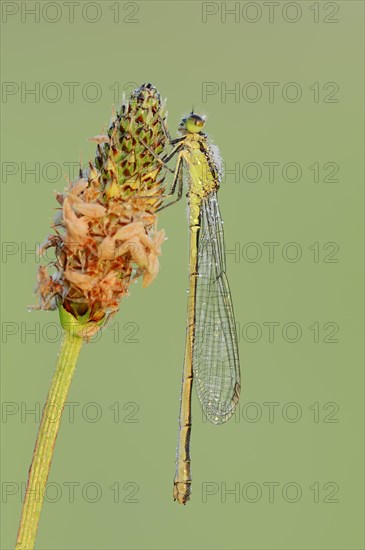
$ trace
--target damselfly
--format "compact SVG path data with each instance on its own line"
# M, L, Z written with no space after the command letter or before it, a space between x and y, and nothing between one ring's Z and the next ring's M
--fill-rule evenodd
M191 396L193 381L197 389L198 396L206 417L214 424L225 423L232 416L240 394L240 372L236 328L230 292L226 274L225 253L222 222L217 198L222 172L220 155L218 149L208 141L207 135L201 131L205 123L205 118L193 113L181 120L179 131L182 137L170 142L175 147L163 162L168 162L173 156L178 155L170 197L176 193L176 198L163 205L161 209L174 203L181 199L183 191L183 174L184 166L188 171L188 192L190 240L189 291L185 350L180 406L179 427L173 497L180 503L185 504L189 499L191 491L190 450L191 422Z

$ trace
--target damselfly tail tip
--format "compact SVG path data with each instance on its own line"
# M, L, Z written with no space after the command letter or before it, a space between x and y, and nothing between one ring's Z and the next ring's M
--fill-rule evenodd
M173 500L178 502L180 504L186 505L186 503L190 500L191 488L191 482L185 482L175 481L174 483L173 494Z

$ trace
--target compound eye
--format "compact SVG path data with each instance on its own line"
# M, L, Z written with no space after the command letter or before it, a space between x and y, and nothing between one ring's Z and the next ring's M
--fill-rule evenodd
M186 123L186 130L191 133L197 133L201 130L204 125L206 121L205 118L195 114L192 114L187 118Z

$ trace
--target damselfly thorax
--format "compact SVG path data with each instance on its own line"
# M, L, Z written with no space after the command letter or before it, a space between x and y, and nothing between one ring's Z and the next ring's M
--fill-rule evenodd
M186 165L188 173L188 187L187 194L189 206L189 217L190 225L197 225L199 222L200 208L202 200L205 197L219 186L219 181L217 177L218 170L210 156L209 151L206 146L206 135L191 134L185 137L184 144L184 148L180 154Z

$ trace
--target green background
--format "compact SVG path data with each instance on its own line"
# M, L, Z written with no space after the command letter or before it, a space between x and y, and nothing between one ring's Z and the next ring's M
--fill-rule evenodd
M191 502L184 508L171 501L185 321L187 276L187 230L185 201L161 214L159 225L167 231L158 279L145 291L137 284L122 304L113 329L106 329L100 341L84 346L68 401L75 404L74 422L67 412L60 431L49 480L51 487L42 514L36 548L50 549L363 549L363 478L362 269L363 147L363 2L280 2L270 23L267 6L240 2L238 15L223 19L221 2L208 4L216 12L203 22L201 3L191 1L119 3L119 22L114 20L117 2L98 2L99 15L91 5L84 10L85 18L101 17L94 24L81 18L82 1L75 8L74 22L70 22L66 6L60 1L61 17L50 2L38 21L21 11L3 17L2 79L13 87L13 95L3 95L2 196L2 331L2 549L13 548L21 509L20 485L25 482L38 427L37 418L25 412L43 404L59 348L56 313L27 312L26 305L31 303L38 259L30 250L46 236L56 203L52 190L65 187L62 173L70 173L64 163L92 158L94 146L87 138L101 132L124 89L128 92L144 81L152 81L168 101L169 127L173 136L181 116L192 108L208 115L207 131L219 146L228 170L238 163L244 174L226 176L219 195L225 226L228 272L240 334L240 350L243 387L239 415L220 428L203 422L195 394L192 445L193 492ZM299 164L303 173L298 181L286 181L281 169L290 162ZM283 98L284 85L295 81L303 93L296 103ZM33 87L39 82L40 96L21 96L16 87ZM322 181L331 171L330 161L340 167L334 181ZM281 163L270 183L266 162ZM51 101L54 90L46 84L54 81L62 91L58 101ZM96 82L103 93L93 103L91 82ZM74 102L69 100L66 82L76 82ZM272 102L264 82L278 82ZM203 98L203 89L208 81L217 93ZM288 261L294 254L293 241L303 254L297 262ZM251 102L254 90L249 81L262 91L261 100ZM268 322L278 323L272 343L269 338ZM276 242L274 261L269 261L268 242ZM242 91L239 97L224 94L224 86ZM25 174L38 162L43 176ZM254 166L246 163L258 163L263 173L255 182ZM314 181L313 163L320 165L319 182ZM294 326L296 322L302 334L294 344ZM269 498L269 482L277 483L273 498ZM275 416L270 418L268 402L275 402ZM70 481L75 483L74 499L69 498ZM335 88L324 86L335 81L338 93L327 96ZM114 95L115 83L120 83L119 98ZM315 98L313 83L318 82L319 96ZM300 7L299 21L291 22ZM258 250L263 256L251 262ZM225 492L235 487L236 495Z

